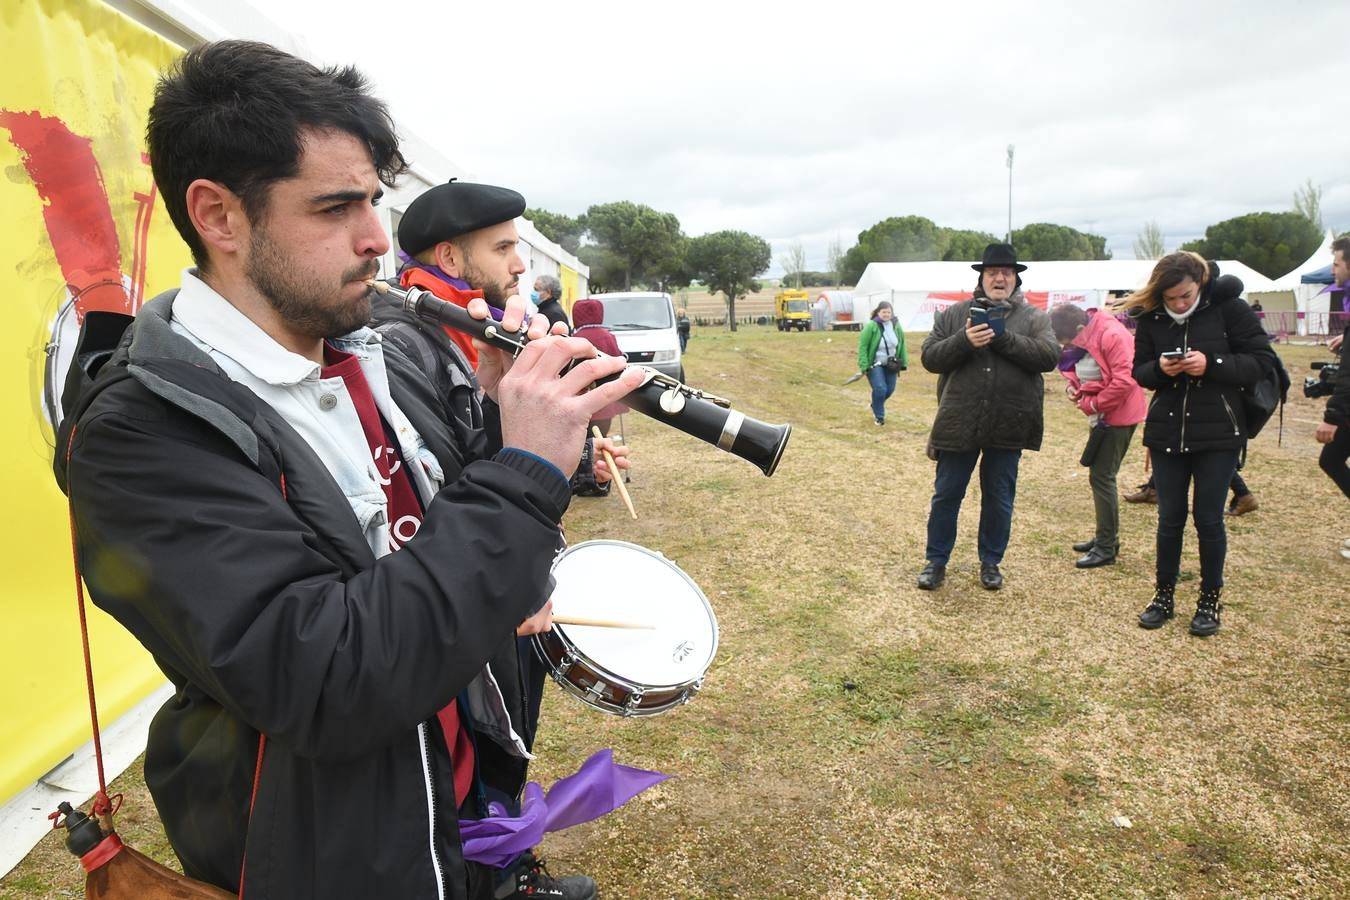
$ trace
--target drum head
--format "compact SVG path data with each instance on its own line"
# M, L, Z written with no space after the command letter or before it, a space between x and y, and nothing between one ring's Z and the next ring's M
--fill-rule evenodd
M558 626L580 654L610 672L649 687L673 687L696 681L705 674L717 650L718 632L713 610L699 588L685 573L659 553L626 542L599 540L580 543L566 550L555 563L554 614L654 625L651 629L597 627L576 625Z

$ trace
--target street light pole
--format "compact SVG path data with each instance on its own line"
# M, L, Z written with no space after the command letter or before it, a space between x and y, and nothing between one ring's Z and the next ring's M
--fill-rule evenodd
M1007 160L1006 162L1009 173L1008 204L1008 222L1006 240L1007 243L1011 244L1012 217L1012 194L1013 176L1014 148L1013 144L1007 145Z

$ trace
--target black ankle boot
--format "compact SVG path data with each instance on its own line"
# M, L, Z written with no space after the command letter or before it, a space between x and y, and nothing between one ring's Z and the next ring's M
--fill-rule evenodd
M1155 629L1160 627L1167 621L1173 618L1175 602L1175 584L1157 584L1153 599L1139 617L1139 625L1146 629Z
M1221 588L1202 588L1199 595L1196 612L1190 624L1189 630L1193 634L1199 636L1209 636L1217 632L1220 627L1220 613L1223 607L1220 602Z

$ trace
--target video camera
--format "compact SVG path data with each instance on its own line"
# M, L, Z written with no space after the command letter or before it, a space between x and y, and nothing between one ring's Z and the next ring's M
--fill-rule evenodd
M1340 363L1315 361L1311 363L1311 368L1319 372L1317 376L1310 375L1305 377L1303 391L1306 398L1316 398L1329 396L1334 392L1340 369Z

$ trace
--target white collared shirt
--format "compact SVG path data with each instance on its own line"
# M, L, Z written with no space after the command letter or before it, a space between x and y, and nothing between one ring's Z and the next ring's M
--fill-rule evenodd
M196 275L195 269L185 269L182 278L182 286L173 303L170 327L209 355L231 379L250 389L284 418L319 456L348 500L374 554L379 557L391 551L386 494L354 404L341 377L321 378L321 365L286 349ZM443 470L391 397L380 337L374 330L364 327L329 342L340 351L356 356L379 411L399 441L399 457L425 506L444 482Z

